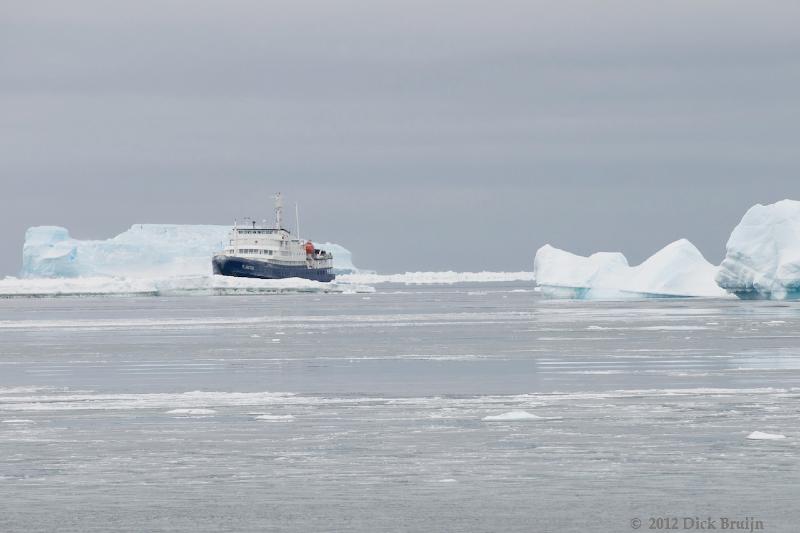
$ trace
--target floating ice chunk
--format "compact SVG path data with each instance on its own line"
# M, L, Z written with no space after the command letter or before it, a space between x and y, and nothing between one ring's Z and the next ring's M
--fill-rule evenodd
M716 268L707 261L693 244L684 238L666 246L639 265L631 267L622 253L599 252L587 257L577 255L546 245L537 251L534 261L534 274L538 286L544 295L557 298L604 299L655 297L721 297L727 294L715 284Z
M170 276L199 276L211 274L211 259L213 254L223 249L228 239L229 226L216 225L135 224L131 228L113 238L102 240L81 240L71 238L66 228L55 226L42 226L32 227L27 230L23 250L23 263L20 276L28 278L92 276L162 278ZM334 254L334 271L347 272L356 272L350 251L339 245L327 243L320 246Z
M482 419L484 421L520 421L541 420L545 418L520 410L514 410L503 414L487 416Z
M534 276L538 286L549 296L571 296L577 298L587 297L590 291L617 294L624 281L624 274L629 268L627 260L621 253L613 253L599 252L587 257L577 255L546 244L537 251L534 260Z
M632 277L627 289L633 292L662 295L717 297L726 295L716 284L714 280L718 268L709 263L698 249L688 239L680 239L664 247L638 266L632 268Z
M409 272L398 274L359 273L340 276L336 278L343 282L365 284L369 285L383 283L398 283L408 285L444 284L490 282L534 281L533 272L462 272L444 271L442 272Z
M800 201L783 200L776 203L767 205L757 204L749 209L731 234L726 246L726 255L715 278L719 286L743 299L783 299L800 297Z
M2 421L3 424L7 424L22 425L32 424L36 423L32 420L26 419L7 419Z
M341 293L371 293L375 291L374 287L338 282L327 283L297 278L273 280L209 275L207 276L188 276L161 278L109 277L51 278L23 279L12 277L0 278L0 297L10 297L118 295L144 295L155 296L237 294L271 294L300 292Z
M292 415L274 415L262 414L264 415L259 415L254 418L257 420L276 422L287 422L292 421L296 418Z
M751 433L745 438L752 440L779 440L787 438L785 435L768 433L766 432L755 431Z
M216 413L216 410L212 409L204 408L180 408L167 411L167 414L183 415L187 415L191 416L196 415L211 415Z

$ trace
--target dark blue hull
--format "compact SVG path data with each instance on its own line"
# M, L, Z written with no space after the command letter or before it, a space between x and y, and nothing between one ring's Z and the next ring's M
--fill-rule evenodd
M212 258L213 274L229 276L268 279L281 279L294 277L324 282L331 282L335 277L330 268L323 268L315 269L304 266L289 266L232 256L217 255Z

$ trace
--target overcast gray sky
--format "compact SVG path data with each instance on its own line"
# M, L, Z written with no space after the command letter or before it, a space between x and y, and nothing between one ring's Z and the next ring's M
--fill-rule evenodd
M230 223L235 216L269 215L274 190L300 202L305 235L349 246L358 265L385 271L426 270L531 269L534 249L547 242L579 253L620 250L636 263L677 237L688 237L714 262L721 260L729 233L749 205L800 196L800 2L680 1L495 2L447 1L218 1L54 2L0 1L0 275L19 271L24 230L34 224L64 225L78 238L108 238L134 223Z

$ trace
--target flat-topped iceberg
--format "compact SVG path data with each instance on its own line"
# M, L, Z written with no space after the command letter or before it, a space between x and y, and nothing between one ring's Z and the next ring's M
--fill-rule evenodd
M534 275L537 284L544 295L557 298L606 299L639 297L720 297L727 293L715 284L716 267L709 263L692 243L685 239L681 239L666 246L638 266L630 266L624 254L603 252L584 257L546 245L537 251L534 261Z
M758 204L750 208L733 231L727 243L727 251L716 277L719 286L743 299L783 299L800 297L800 201L784 200L770 205Z
M231 227L217 225L135 224L131 228L110 239L100 240L82 240L71 238L66 228L54 226L40 226L27 229L23 252L23 263L20 275L25 278L120 276L142 278L162 278L170 276L194 276L211 274L211 256L224 248ZM334 256L334 270L340 272L353 272L358 270L353 266L350 251L338 245L327 243L322 247L331 250Z

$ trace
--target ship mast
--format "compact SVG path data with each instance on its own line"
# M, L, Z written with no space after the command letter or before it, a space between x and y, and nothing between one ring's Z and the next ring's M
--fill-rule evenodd
M295 205L296 225L296 235L298 240L301 240L300 235L299 211L299 206L297 202Z
M282 226L282 210L283 206L281 194L279 191L274 197L275 203L275 229L280 230Z

